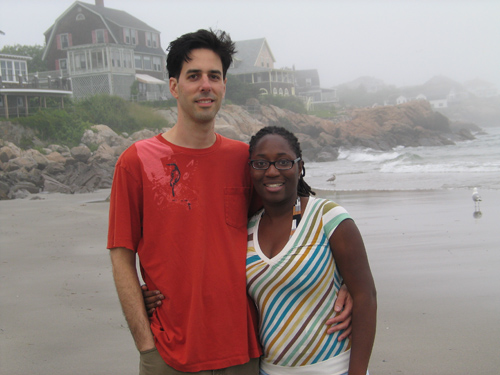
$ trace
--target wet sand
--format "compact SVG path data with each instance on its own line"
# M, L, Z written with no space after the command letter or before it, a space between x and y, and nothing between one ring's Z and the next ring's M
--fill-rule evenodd
M473 218L474 207L469 190L441 191L323 193L347 208L356 221L364 237L378 292L378 324L376 341L370 365L371 375L412 374L497 374L500 367L499 343L500 327L500 191L482 190L481 218ZM39 194L35 200L0 201L0 373L9 375L30 373L43 375L74 374L138 374L138 356L120 309L113 283L108 252L105 248L108 204L104 200L109 194L109 189L94 193L77 195Z

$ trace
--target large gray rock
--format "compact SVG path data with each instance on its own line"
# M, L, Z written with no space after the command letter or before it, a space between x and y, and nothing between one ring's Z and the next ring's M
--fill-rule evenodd
M73 194L74 192L70 187L54 178L49 175L44 174L44 186L43 190L47 192L57 192L65 194Z
M114 146L118 145L123 142L123 137L120 136L109 127L106 125L93 125L90 130L86 130L83 135L81 141L84 145L91 146L100 145L104 143L108 144L110 146Z
M130 135L129 139L133 141L134 142L140 140L151 138L158 134L158 133L150 129L144 129L139 131L138 131Z
M37 163L31 157L25 156L21 156L10 160L6 163L5 170L9 172L14 171L19 169L23 169L28 172L37 167Z
M48 163L49 165L49 160L41 153L37 150L33 149L28 149L30 150L26 150L24 154L34 160L36 164L36 168L40 170L42 170L47 167Z
M72 157L78 162L82 162L84 163L88 161L92 154L91 150L85 145L82 145L71 148L70 152Z
M89 162L107 163L111 163L113 164L116 162L117 158L115 155L115 151L113 147L112 147L106 143L102 143L94 153L90 159L89 158Z
M16 147L17 148L10 147L12 146L4 146L0 148L0 161L5 163L12 159L19 157L21 154L20 150Z
M54 151L47 155L46 156L47 160L48 158L49 163L59 163L63 165L66 163L66 158L60 153L56 151Z

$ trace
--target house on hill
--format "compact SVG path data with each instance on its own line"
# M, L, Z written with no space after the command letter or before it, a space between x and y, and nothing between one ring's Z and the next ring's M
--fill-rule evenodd
M244 82L252 84L257 86L262 94L282 95L283 96L295 95L294 70L286 68L278 69L274 67L275 59L265 38L260 38L235 42L236 48L236 53L234 57L232 66L228 69L228 74L237 76Z
M296 95L304 99L306 104L307 109L318 109L322 107L330 107L338 102L337 91L335 88L329 89L321 87L319 74L316 69L312 69L308 70L295 70Z
M43 59L47 60L47 64L53 75L71 78L73 87L73 94L76 99L98 94L106 94L117 95L131 100L131 88L136 80L138 99L149 100L157 100L168 96L168 86L166 80L166 55L161 46L160 32L128 13L117 9L105 8L103 0L96 0L94 5L78 1L74 2L64 13L59 16L51 27L44 33L46 42Z

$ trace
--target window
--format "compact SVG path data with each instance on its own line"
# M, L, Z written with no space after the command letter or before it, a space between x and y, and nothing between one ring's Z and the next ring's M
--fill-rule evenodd
M159 57L153 57L153 70L157 71L161 71L161 58Z
M105 30L101 29L95 31L95 43L105 43L106 41L105 34Z
M124 66L128 68L132 68L132 57L131 52L127 52L126 50L124 57Z
M144 56L143 59L143 69L146 70L152 70L151 57L149 56Z
M112 65L114 67L121 67L120 52L119 50L113 50L111 51Z
M136 55L135 58L135 69L141 69L143 68L142 59L140 55Z
M17 61L14 63L15 75L17 77L21 76L25 78L27 77L27 66L25 61Z
M137 30L135 30L128 28L124 28L123 31L124 44L130 44L137 45Z
M154 33L152 35L152 45L154 48L158 48L159 45L158 40L158 34Z
M131 30L129 28L125 28L123 29L124 33L124 43L126 44L130 44L131 42Z
M101 51L93 51L91 55L92 59L92 68L95 69L102 69L105 65L103 54L101 49Z
M66 49L70 46L69 41L69 35L67 34L60 34L60 49Z
M152 39L151 34L150 32L146 32L145 35L146 41L146 45L149 47L151 47L152 43Z
M76 17L76 21L80 21L85 20L85 16L81 13L78 13Z
M86 70L87 68L86 56L85 53L81 52L79 53L75 53L74 57L75 65L75 70L77 71Z
M59 59L59 69L62 70L67 70L67 59Z
M0 65L1 69L2 80L5 82L19 82L19 76L23 77L23 79L27 79L27 65L25 61L2 60Z
M12 82L14 81L13 66L13 61L1 61L1 70L2 76L4 81L8 81Z

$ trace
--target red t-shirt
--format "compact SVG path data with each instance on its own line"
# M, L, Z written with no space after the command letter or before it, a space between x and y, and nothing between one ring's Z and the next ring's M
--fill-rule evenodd
M251 195L251 185L248 168L248 145L218 135L214 145L205 149L189 149L173 145L160 136L137 142L124 152L117 162L111 195L108 241L107 248L124 247L138 252L142 275L150 290L159 289L166 298L150 320L158 351L168 365L180 371L193 372L223 368L245 363L261 354L257 333L257 324L254 303L247 297L245 271L247 236L246 226Z

